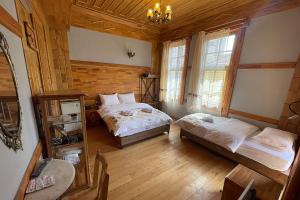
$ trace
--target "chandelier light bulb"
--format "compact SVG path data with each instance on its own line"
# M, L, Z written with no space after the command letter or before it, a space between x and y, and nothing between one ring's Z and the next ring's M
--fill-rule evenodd
M160 13L160 3L156 3L154 7L154 11Z
M171 6L169 5L166 6L165 14L171 14L172 13Z
M147 17L150 18L154 17L153 16L153 10L151 9L149 9L147 13Z

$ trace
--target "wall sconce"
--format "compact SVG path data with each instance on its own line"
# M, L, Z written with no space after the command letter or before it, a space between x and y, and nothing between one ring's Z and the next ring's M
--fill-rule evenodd
M127 52L127 54L129 58L130 59L135 56L135 52L134 52L130 49L128 49Z

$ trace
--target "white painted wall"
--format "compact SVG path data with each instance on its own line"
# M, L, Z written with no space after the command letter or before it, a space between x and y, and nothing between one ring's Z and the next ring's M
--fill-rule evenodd
M296 61L299 55L300 49L300 42L299 38L300 34L300 8L298 8L261 17L252 19L250 25L247 29L244 41L240 62L242 64L250 63L283 62Z
M300 52L300 44L299 40L300 32L300 8L294 9L265 16L253 19L247 29L243 46L240 62L241 64L254 63L296 62ZM237 110L268 117L275 119L279 119L282 111L283 105L286 99L289 87L294 71L294 69L239 69L238 71L231 103L231 108Z
M247 29L244 41L240 63L243 64L249 63L278 62L295 62L299 56L300 50L300 44L299 40L300 32L300 8L297 8L257 18L252 19L250 25ZM240 69L237 74L231 106L232 109L273 118L279 119L293 73L295 69ZM163 110L173 116L179 118L190 113L186 104L177 106L167 105L163 105ZM191 44L189 64L192 65L192 60L196 38L198 36L194 35ZM268 124L246 119L250 122L263 127L270 124ZM186 83L189 84L189 70Z
M133 65L138 66L146 66L151 67L152 57L152 46L151 42L135 39L132 38L105 33L90 30L76 27L71 27L68 36L69 43L70 59L73 60L91 61L108 63L121 64ZM136 53L136 55L130 59L127 54L127 50L129 47L132 51Z
M25 171L31 158L38 141L38 134L35 121L33 108L31 98L31 93L29 84L21 39L1 25L0 26L0 30L5 36L8 41L10 48L10 53L15 66L16 78L19 84L18 91L19 92L22 115L22 133L21 131L23 146L23 151L13 152L15 151L8 149L0 140L0 186L0 199L7 200L11 200L13 199L21 181L23 177ZM13 14L16 13L15 8L14 1L10 0L0 0L1 5L6 9L8 7L7 11Z
M236 110L263 116L269 117L275 119L279 119L283 108L284 103L286 99L291 80L295 69L240 69L238 70L231 104L231 108Z

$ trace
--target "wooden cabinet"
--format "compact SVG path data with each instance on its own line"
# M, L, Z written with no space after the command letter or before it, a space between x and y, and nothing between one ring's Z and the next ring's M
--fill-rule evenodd
M72 91L63 91L61 92L55 92L45 93L37 96L37 104L36 104L38 115L41 135L44 141L46 149L46 157L66 160L74 165L76 173L74 181L70 188L70 192L76 191L82 189L88 188L90 185L90 177L88 161L87 136L86 133L85 110L84 105L84 94Z
M254 180L254 188L256 191L256 195L257 199L268 200L277 200L279 197L283 188L283 186L273 181L268 178L263 176L252 170L240 164L234 168L226 177L224 183L222 195L222 200L237 200L247 186L250 182L252 180Z

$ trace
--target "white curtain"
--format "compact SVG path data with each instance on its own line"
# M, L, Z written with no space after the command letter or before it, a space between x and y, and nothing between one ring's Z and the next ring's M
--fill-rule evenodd
M222 106L224 86L226 77L227 67L229 66L234 42L234 36L229 38L230 32L228 29L206 34L202 31L198 35L195 53L193 61L189 91L188 103L190 110L194 111L201 110L207 110L219 113L220 115Z
M169 104L173 104L175 105L179 103L180 101L181 94L182 80L184 64L185 54L185 50L186 40L184 39L182 40L178 40L170 43L168 70L167 89L167 101Z
M161 68L160 91L160 100L168 103L169 104L174 104L179 103L180 99L181 91L182 79L184 63L185 55L185 51L186 39L172 42L169 41L164 43L163 48L162 63Z
M160 85L160 101L167 101L167 89L168 81L167 83L168 75L168 67L169 57L170 41L166 41L168 42L164 42L163 45L162 61L161 68Z

